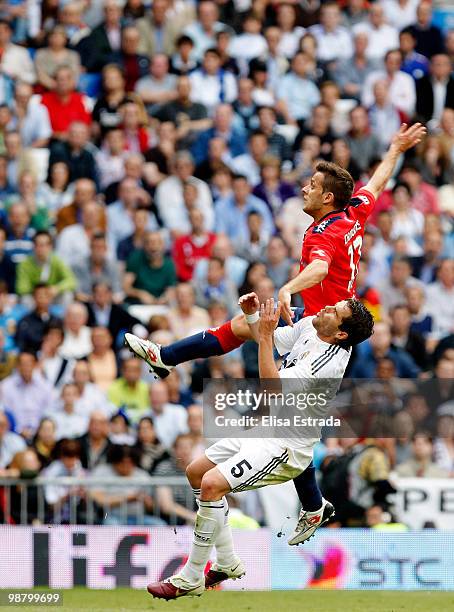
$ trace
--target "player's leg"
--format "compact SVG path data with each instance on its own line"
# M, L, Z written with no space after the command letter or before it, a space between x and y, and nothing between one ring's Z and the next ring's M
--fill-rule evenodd
M297 493L302 507L295 530L287 542L291 545L297 545L303 543L312 537L317 529L327 522L334 515L335 511L333 505L323 498L316 479L315 468L312 461L307 468L293 480L295 487Z
M224 495L230 488L228 483L222 475L215 470L216 462L236 454L240 446L240 441L224 439L210 447L211 455L199 458L188 465L187 476L194 493L198 499L198 509L191 552L188 561L180 573L160 582L148 585L148 592L157 598L172 599L187 595L200 595L206 586L212 586L230 578L240 578L245 572L241 560L234 554L231 530L227 523L228 505ZM226 565L219 569L215 566L204 577L204 570L209 558L213 546L218 540L217 553ZM207 473L211 475L207 480Z
M239 347L247 340L252 338L248 325L243 314L239 314L231 320L216 328L210 328L204 331L163 347L153 342L139 338L131 333L125 334L125 341L130 350L147 363L160 378L165 378L173 367L181 363L200 358L223 355Z

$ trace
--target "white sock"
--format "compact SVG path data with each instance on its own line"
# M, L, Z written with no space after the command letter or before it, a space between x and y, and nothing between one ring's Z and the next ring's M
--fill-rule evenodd
M222 499L224 507L224 523L218 535L215 543L216 555L216 560L219 567L226 568L231 567L237 558L234 551L232 532L228 520L229 507L225 495ZM200 498L200 489L193 488L192 490L198 505Z
M227 500L224 496L222 499L224 506L224 523L222 528L220 531L215 543L217 563L221 568L230 568L237 559L234 550L233 540L231 528L228 522L228 518L229 508Z
M221 499L216 501L199 501L199 508L196 518L192 548L188 561L179 574L191 584L196 584L203 580L205 567L209 559L211 551L220 531L224 525L224 505Z

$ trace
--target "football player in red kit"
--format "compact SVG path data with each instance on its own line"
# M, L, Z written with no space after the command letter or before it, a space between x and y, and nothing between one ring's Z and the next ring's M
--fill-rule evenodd
M303 209L315 220L306 231L303 241L300 273L280 289L278 298L281 305L281 317L288 325L293 325L294 312L291 308L291 294L301 293L304 301L304 316L315 315L326 306L355 296L355 284L359 263L365 224L374 207L376 199L384 189L393 172L400 155L420 142L426 132L426 128L417 122L409 128L405 123L395 135L388 151L366 186L353 194L354 182L349 173L336 164L319 161L309 184L302 189ZM207 330L166 347L126 334L126 341L131 350L146 362L159 377L164 378L175 365L189 360L225 354L252 338L244 314L240 314L219 327Z

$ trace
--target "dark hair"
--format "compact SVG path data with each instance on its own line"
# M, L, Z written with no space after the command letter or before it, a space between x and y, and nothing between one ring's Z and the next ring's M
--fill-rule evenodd
M59 441L58 446L57 455L59 458L66 457L80 457L81 453L81 445L79 441L74 439L70 439L64 438Z
M423 430L419 430L414 433L411 439L414 443L417 438L421 437L426 438L432 445L434 440L432 434L428 431Z
M52 245L52 237L50 233L48 231L44 230L40 230L36 232L32 240L34 245L35 244L36 246L36 242L39 237L44 236L48 237Z
M49 285L45 283L37 283L33 288L33 296L38 290L42 289L46 289L49 288Z
M217 59L221 59L221 57L219 51L215 48L211 47L207 49L206 49L203 55L205 58L208 54L215 55L219 58Z
M192 38L189 36L185 34L181 35L176 39L175 44L177 48L184 44L191 44L192 47L194 47L194 42Z
M333 193L335 208L340 209L344 208L351 199L354 187L354 182L352 177L349 172L342 168L338 165L331 162L322 161L316 164L315 170L323 174L324 175L323 186L324 193L329 192Z
M415 41L417 40L416 37L415 33L411 27L404 27L400 32L399 36L406 34L410 35Z
M373 332L374 321L372 315L362 302L351 297L347 302L352 314L342 321L342 322L338 329L349 334L345 340L338 341L337 344L343 348L347 349L362 342L371 336Z
M135 465L138 465L139 461L138 453L136 449L130 445L122 444L124 445L117 444L112 445L107 454L107 459L108 463L112 464L116 464L120 463L125 459L130 458Z
M407 191L408 195L411 196L411 190L409 185L407 182L400 180L398 181L396 181L396 182L392 189L392 193L394 194L398 189L403 188Z

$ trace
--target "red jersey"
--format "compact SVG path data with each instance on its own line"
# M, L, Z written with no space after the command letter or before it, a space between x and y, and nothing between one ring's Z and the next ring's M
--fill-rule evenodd
M47 92L42 97L41 101L43 105L47 107L53 132L66 132L71 124L76 121L79 121L91 125L91 115L85 105L85 98L82 93L75 92L71 93L67 102L64 104L55 92Z
M316 315L323 307L355 296L356 279L361 253L365 224L375 205L375 198L367 189L361 188L353 196L349 204L345 209L332 211L318 221L311 224L304 235L300 267L300 271L315 259L325 260L329 266L328 274L321 283L301 291L305 309L304 316Z
M172 254L179 280L186 282L192 279L195 266L200 259L204 258L208 259L211 255L212 249L217 237L214 233L208 232L205 240L198 241L191 235L184 235L177 238L174 243Z

